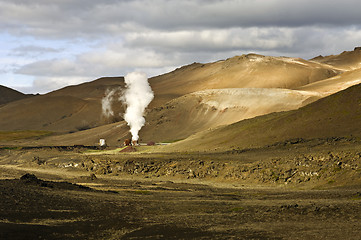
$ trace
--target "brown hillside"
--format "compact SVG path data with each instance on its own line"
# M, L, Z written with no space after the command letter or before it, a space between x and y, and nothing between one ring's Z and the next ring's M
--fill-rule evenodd
M227 89L218 89L206 90L188 94L170 101L161 107L153 108L146 117L148 123L141 131L139 135L148 141L172 141L185 138L197 132L223 125L227 125L245 119L269 113L296 109L320 98L316 93L283 89L261 88L229 88Z
M32 96L33 95L27 95L13 89L3 86L0 85L0 105L8 103L14 101L18 100Z
M59 135L54 135L39 139L26 140L18 140L11 142L7 142L6 144L14 145L31 146L63 146L84 145L88 145L95 146L99 144L99 139L106 139L107 144L112 147L119 146L124 143L121 141L130 137L129 128L126 123L123 121L119 122L110 124L72 133L65 134Z
M103 78L90 82L74 86L70 86L47 94L42 96L38 96L30 99L25 99L15 102L6 104L0 108L0 130L43 130L59 132L70 132L82 130L113 122L117 120L122 120L121 116L112 117L111 119L107 119L102 115L101 100L105 95L106 89L118 88L124 86L124 79L120 77L118 78ZM113 108L119 112L124 109L120 102L113 104Z
M334 77L309 84L297 88L298 90L309 91L313 91L318 93L324 96L327 96L345 89L351 86L361 83L361 69L358 69L354 70L348 71Z
M155 98L151 103L150 108L159 106L171 100L189 93L209 89L234 88L247 88L251 87L264 88L281 88L292 89L310 83L331 77L340 73L329 66L300 59L281 57L270 57L252 54L238 56L225 60L207 64L195 63L179 68L169 73L150 78L149 82L155 94ZM107 89L113 89L119 87L124 87L124 77L105 77L94 81L68 87L49 93L50 96L68 96L68 95L86 100L91 99L101 99Z
M7 130L45 130L63 132L76 131L85 129L96 126L100 120L99 109L101 109L100 103L97 101L84 100L69 96L64 97L64 96L55 97L49 96L37 96L32 98L31 98L9 103L0 107L0 130L6 131Z
M172 142L176 140L183 139L197 132L223 125L231 124L240 120L257 116L273 112L284 111L298 108L319 98L318 96L311 92L279 89L244 88L246 89L220 89L208 90L192 93L173 100L160 107L153 108L146 117L146 126L143 127L140 133L141 141L146 142L152 141L163 142ZM92 145L98 142L100 138L105 138L109 146L119 146L125 138L129 138L129 128L124 121L95 128L80 132L58 136L51 136L45 139L34 142L32 144L48 145L64 144L72 144Z
M361 84L359 84L325 98L321 99L298 110L279 113L275 113L239 122L213 130L205 131L192 136L185 140L170 145L165 148L166 151L170 151L215 150L227 150L235 148L242 148L258 147L284 141L290 139L300 138L307 139L332 137L353 136L361 137Z
M279 88L292 89L314 82L335 76L340 73L330 66L314 62L310 62L300 59L281 57L270 57L252 54L238 56L225 60L206 64L196 63L177 69L172 72L156 77L150 79L151 86L154 90L156 98L162 95L162 102L156 99L155 102L165 103L165 102L188 93L210 89L233 88Z
M70 96L83 99L84 100L99 100L103 97L106 90L120 87L124 87L124 77L104 77L93 81L84 83L78 85L68 86L58 90L51 92L46 95L51 96Z
M343 70L351 70L361 68L361 47L357 47L352 51L345 51L338 55L333 55L322 57L324 56L319 56L310 60L320 63L327 64L340 69Z

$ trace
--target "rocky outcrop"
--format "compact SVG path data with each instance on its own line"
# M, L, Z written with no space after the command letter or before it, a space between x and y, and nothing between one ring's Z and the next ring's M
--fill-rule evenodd
M361 174L361 152L355 151L343 152L332 152L302 155L295 157L283 157L271 158L266 161L250 163L245 163L241 161L227 161L197 160L196 158L186 159L178 158L170 159L134 158L127 160L114 160L91 157L87 157L79 166L93 173L106 175L110 174L117 175L132 175L147 178L162 177L182 179L201 179L213 181L232 181L247 184L305 184L309 183L318 184L332 184L336 182L351 180L354 178L360 178ZM229 156L235 154L243 154L235 150L228 152ZM228 159L227 154L223 158Z

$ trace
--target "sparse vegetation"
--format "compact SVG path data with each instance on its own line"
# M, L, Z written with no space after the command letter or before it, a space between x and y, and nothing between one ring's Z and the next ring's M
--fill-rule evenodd
M235 207L230 210L232 212L240 212L244 210L244 207Z

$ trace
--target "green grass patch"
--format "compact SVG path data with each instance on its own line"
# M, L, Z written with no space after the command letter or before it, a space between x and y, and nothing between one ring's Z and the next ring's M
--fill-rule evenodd
M39 138L51 135L53 133L49 131L44 131L28 130L24 130L22 131L0 131L0 141L8 141L24 139Z
M235 207L229 210L232 212L240 212L244 210L244 208L242 207Z
M135 190L133 191L128 191L126 192L131 193L139 195L149 195L152 193L150 191L144 190Z

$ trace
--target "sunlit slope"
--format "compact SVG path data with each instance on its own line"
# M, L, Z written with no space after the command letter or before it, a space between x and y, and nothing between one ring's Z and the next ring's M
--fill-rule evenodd
M323 96L327 96L345 89L351 86L356 85L361 83L361 69L358 69L354 70L348 71L334 77L309 84L297 88L298 90L311 91L316 92L322 95Z
M361 137L361 85L357 85L317 101L297 110L279 113L275 113L246 120L213 130L204 131L194 135L183 141L178 142L166 147L165 151L193 151L222 150L227 150L235 148L243 148L258 147L284 141L289 139L300 138L306 139L349 136L354 136Z
M146 116L147 124L140 132L140 136L147 140L158 141L172 141L185 138L197 132L223 125L230 124L245 119L274 112L284 111L296 109L319 98L317 93L284 89L266 88L231 88L227 89L220 89L206 90L188 94L173 100L160 107L155 108Z
M336 55L325 56L319 56L312 59L310 60L312 61L320 63L327 64L338 69L347 71L356 69L361 68L361 47L357 47L352 51L345 51L340 54Z
M234 88L279 88L292 89L314 82L335 76L341 72L328 65L315 62L311 62L298 58L276 57L271 57L253 54L238 56L225 60L206 64L196 63L177 69L172 72L156 77L149 79L155 93L156 99L152 106L157 106L170 100L188 93L209 89Z

